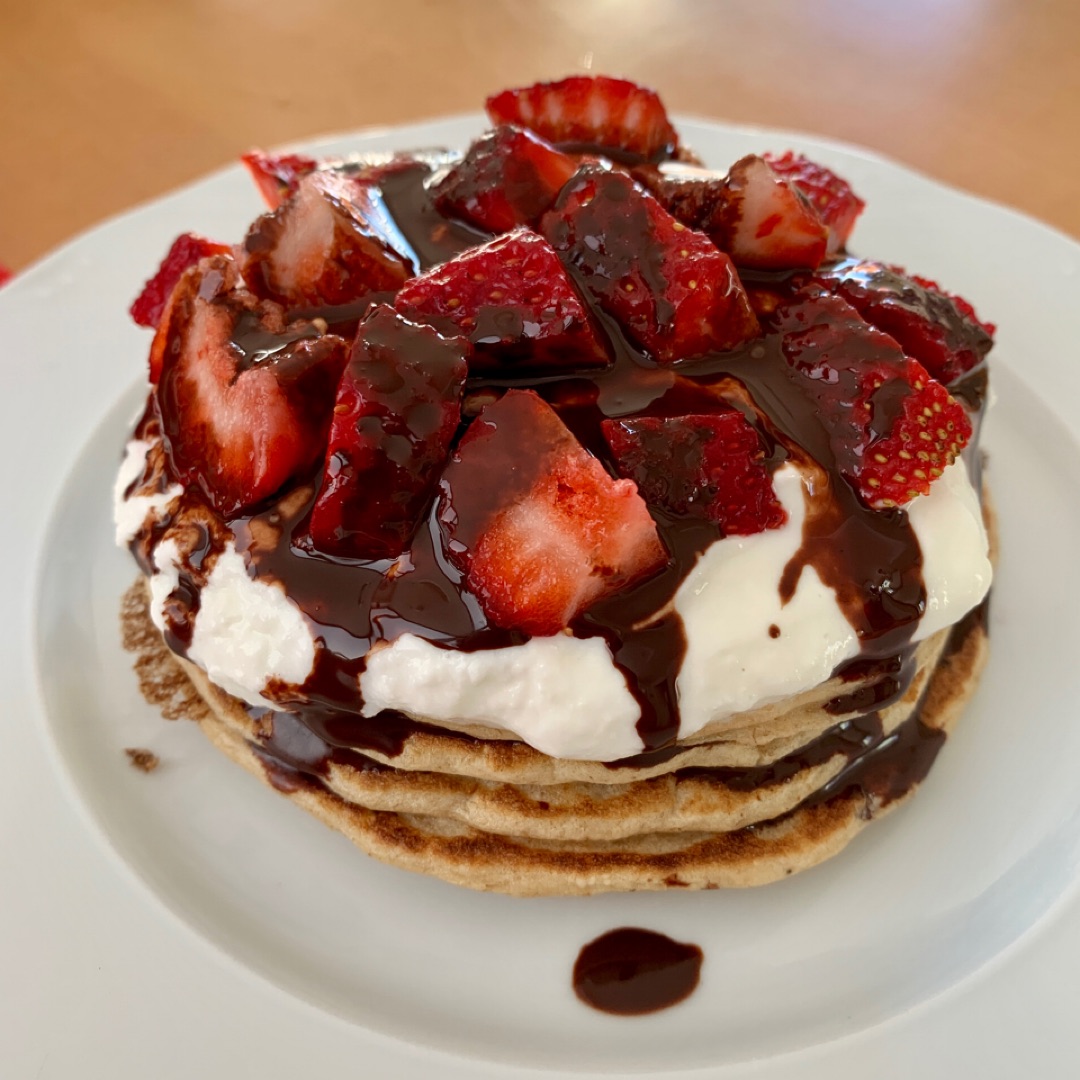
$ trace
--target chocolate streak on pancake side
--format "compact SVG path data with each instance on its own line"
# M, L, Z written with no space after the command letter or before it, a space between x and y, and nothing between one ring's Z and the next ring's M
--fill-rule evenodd
M548 400L579 439L614 472L614 463L600 427L602 419L634 413L664 417L738 407L760 431L771 470L790 457L806 469L820 494L805 524L800 549L787 568L780 588L786 600L793 595L801 575L811 567L837 594L843 610L857 632L864 659L894 656L906 648L924 605L920 551L904 510L872 511L863 505L843 476L815 405L798 383L784 354L785 334L765 323L763 336L735 351L709 354L661 368L632 344L595 301L576 267L569 267L613 355L611 367L526 382L480 376L470 379L467 392L500 395L508 385L530 385ZM490 625L458 573L444 558L434 508L416 533L411 549L395 562L365 563L335 560L303 548L305 522L319 478L312 476L310 501L285 513L280 507L228 522L256 577L279 581L309 619L318 645L315 669L300 691L271 686L266 693L333 745L371 746L380 717L363 717L358 682L368 650L410 631L447 648L469 651L521 644L525 635ZM685 630L670 601L703 550L722 535L713 523L654 511L659 533L670 554L669 566L652 578L595 604L571 625L577 636L603 636L642 709L638 729L647 752L665 754L679 736L676 678L685 652ZM382 182L382 199L423 265L444 259L483 237L437 214L425 184L429 166L389 169ZM745 274L755 286L767 285L782 300L795 288L788 276ZM400 747L408 720L394 713L383 718L393 735L386 743ZM269 550L255 540L274 528L282 539ZM875 400L875 414L883 423L896 402ZM658 260L645 251L639 258L648 274L659 273Z
M696 945L678 942L660 933L638 928L620 928L606 933L582 947L573 969L573 987L578 998L586 1004L601 1011L617 1015L638 1016L669 1008L686 999L698 985L703 957L701 949Z

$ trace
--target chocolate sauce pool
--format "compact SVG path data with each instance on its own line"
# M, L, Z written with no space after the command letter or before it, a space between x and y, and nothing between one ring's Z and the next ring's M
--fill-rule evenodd
M582 948L573 969L573 989L583 1002L601 1011L617 1015L638 1016L668 1008L686 999L698 985L703 957L701 949L695 945L678 942L660 933L638 928L620 928L604 934Z
M925 604L920 549L904 510L876 511L865 508L845 479L813 402L794 381L785 354L789 336L764 320L765 335L738 349L660 368L632 345L610 317L593 304L591 314L607 342L613 361L609 368L538 380L470 378L465 407L508 386L528 385L546 398L587 449L615 469L600 423L606 418L635 414L670 416L716 411L718 399L741 410L761 433L771 470L792 458L815 476L815 485L826 494L804 524L803 542L781 581L782 596L790 597L809 567L834 591L861 644L861 661L889 663L905 654ZM527 636L491 625L444 555L435 506L417 531L411 549L395 563L334 560L304 548L304 526L319 479L312 475L305 488L262 513L229 521L239 551L246 553L253 575L280 581L312 623L318 647L314 671L300 690L271 686L266 693L296 715L319 740L338 748L375 748L388 755L422 725L394 713L361 718L358 683L369 648L409 632L450 648L467 651L521 644ZM723 535L714 524L653 510L659 533L670 555L669 565L650 579L594 604L570 627L578 637L602 636L641 708L638 729L646 752L618 765L645 764L670 754L680 731L675 681L686 648L684 631L670 601L703 550ZM430 165L417 163L387 170L381 182L381 201L422 268L439 262L484 238L474 230L440 217L427 193ZM187 649L199 574L184 567L169 612L168 642L182 656ZM879 708L903 681L898 670L893 684L887 677L830 705L837 712ZM796 287L791 275L746 273L744 283L784 298ZM964 388L975 399L981 387L969 377ZM873 405L887 419L890 401Z

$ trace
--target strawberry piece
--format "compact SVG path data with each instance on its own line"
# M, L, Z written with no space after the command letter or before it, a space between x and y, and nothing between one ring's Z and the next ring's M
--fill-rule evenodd
M419 268L415 256L388 213L377 188L328 170L319 170L301 179L296 193L278 209L255 220L244 242L243 276L254 293L290 307L312 307L345 304L377 291L394 291Z
M729 254L737 266L772 270L816 268L825 257L829 231L802 193L775 172L761 157L750 155L736 162L725 177L705 169L678 164L634 169L633 174L681 223L705 233L721 250Z
M333 335L321 336L312 323L288 323L276 304L261 302L241 288L237 266L231 258L216 255L185 271L173 294L160 329L162 367L156 397L166 451L173 475L184 484L199 484L213 506L226 517L249 511L313 467L322 455L336 387L348 355L348 343Z
M407 547L430 502L461 417L460 399L467 372L466 354L470 346L460 338L445 339L432 328L413 324L382 304L363 321L337 391L321 487L310 514L310 534L316 548L332 555L371 560L396 557Z
M711 351L731 349L761 332L731 260L704 235L685 227L626 175L588 164L564 187L553 209L542 218L541 230L576 270L579 279L605 309L617 319L630 338L660 363L665 364Z
M14 277L14 273L5 266L0 263L0 286L4 285Z
M559 191L576 169L575 161L529 131L504 124L473 143L464 157L433 189L437 208L445 215L459 218L489 232L502 234L521 224L534 224L541 214L550 207Z
M548 141L623 153L634 157L657 160L674 156L678 146L678 137L657 94L630 81L604 76L573 76L557 82L540 83L524 88L506 90L487 99L486 108L493 124L513 124L533 131Z
M139 325L157 329L170 295L185 270L206 256L229 253L231 249L226 245L220 244L193 233L186 233L176 237L154 276L146 282L140 294L131 305L129 312L133 320Z
M410 319L430 324L445 332L467 336L476 350L473 368L522 374L558 369L605 366L610 360L592 327L586 311L556 253L542 237L525 228L519 228L479 247L473 248L407 282L395 298L395 308Z
M620 474L634 480L647 503L678 514L702 517L719 525L725 535L750 535L783 525L788 518L774 491L770 475L764 463L765 449L759 434L741 412L734 409L718 413L669 417L629 417L602 421L603 434L614 452Z
M294 154L274 155L255 149L242 155L240 160L246 166L270 209L275 210L297 191L300 179L319 167L319 161L306 155Z
M902 270L877 263L852 259L838 263L822 271L816 280L851 304L869 322L895 339L906 353L918 360L939 381L949 385L982 362L992 346L995 327L979 320L972 306L960 297L952 296L928 279L907 276Z
M828 230L804 196L793 186L781 177L760 157L750 155L741 159L732 166L724 183L724 211L715 214L708 234L721 250L728 252L737 266L774 270L817 267L824 259L828 240Z
M880 509L902 505L923 493L962 450L973 434L966 411L919 362L906 356L892 338L866 323L853 306L812 286L775 312L774 323L783 334L782 349L794 375L811 401L828 438L838 468L869 506Z
M856 196L847 182L825 167L787 150L783 155L765 153L764 158L778 174L787 179L804 194L829 230L828 250L831 255L845 247L855 223L865 206L864 200Z
M532 391L509 390L501 399L487 406L468 429L443 476L439 516L449 560L459 568L492 624L537 635L555 634L595 601L659 569L668 560L654 523L632 480L611 478L597 459L588 454L551 408Z

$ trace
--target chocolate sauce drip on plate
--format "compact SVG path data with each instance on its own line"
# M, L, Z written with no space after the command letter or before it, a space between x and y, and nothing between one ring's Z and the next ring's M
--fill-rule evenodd
M701 949L696 945L678 942L655 931L626 927L607 932L582 948L573 968L573 989L581 1001L598 1010L616 1015L635 1016L656 1012L675 1005L687 998L698 985L703 957Z

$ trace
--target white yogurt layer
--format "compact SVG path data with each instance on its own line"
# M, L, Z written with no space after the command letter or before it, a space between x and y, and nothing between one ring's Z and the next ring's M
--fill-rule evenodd
M510 730L534 747L552 756L596 760L612 760L638 753L643 748L634 726L641 712L601 638L579 639L566 634L534 638L522 645L468 653L441 648L408 633L391 644L371 652L361 682L365 716L390 707L440 721L466 721Z
M315 642L305 617L280 586L250 579L243 557L230 542L218 557L202 590L187 658L204 670L215 685L252 705L274 708L274 703L261 695L272 679L295 685L305 682L315 661ZM153 557L157 572L151 579L151 617L160 630L165 628L164 604L178 584L181 553L173 540L167 539L158 545Z
M142 474L148 454L155 444L145 440L129 440L125 450L125 455L117 475L113 490L115 534L117 546L126 546L133 540L151 514L157 515L166 511L172 502L182 496L183 488L178 484L172 484L165 492L149 496L135 495L125 498L126 491Z

